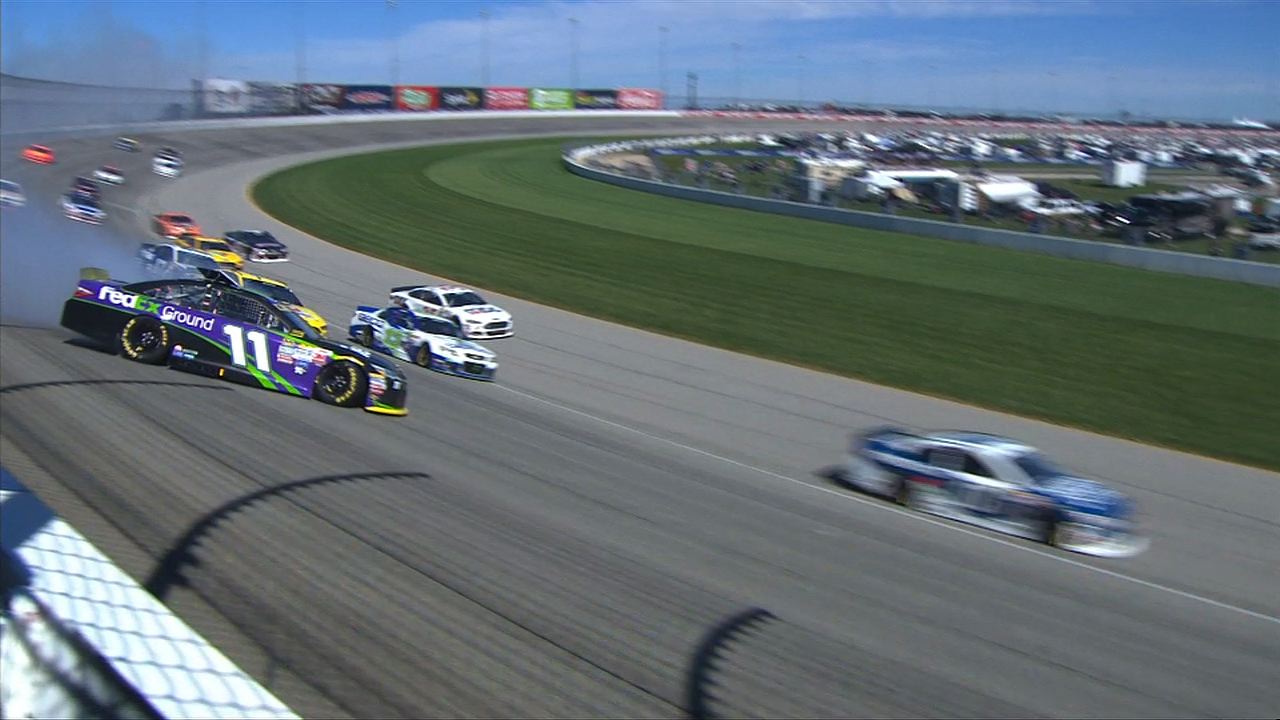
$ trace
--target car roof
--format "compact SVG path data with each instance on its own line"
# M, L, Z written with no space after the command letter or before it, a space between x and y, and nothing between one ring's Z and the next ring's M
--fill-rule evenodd
M968 431L940 431L927 434L928 439L940 440L948 443L982 449L1010 455L1021 455L1036 451L1033 447L1013 439L999 435Z
M36 144L28 145L28 149L46 151L50 151L50 148L47 146Z

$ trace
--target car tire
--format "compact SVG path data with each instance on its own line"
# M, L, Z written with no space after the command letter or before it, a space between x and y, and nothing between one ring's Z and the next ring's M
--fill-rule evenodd
M416 352L414 358L415 364L425 368L429 368L431 363L431 351L428 343L422 343Z
M368 325L364 325L358 330L356 340L359 344L368 347L370 347L372 343L372 335L370 327Z
M161 364L167 360L171 348L169 328L157 319L148 315L136 315L126 322L118 337L118 344L121 354L128 359L148 364Z
M905 507L914 508L915 498L915 492L911 483L905 478L899 478L895 487L893 498L896 504Z
M344 360L340 360L329 364L322 368L316 378L312 395L323 403L342 407L357 407L363 403L367 394L368 378L366 371L357 364Z

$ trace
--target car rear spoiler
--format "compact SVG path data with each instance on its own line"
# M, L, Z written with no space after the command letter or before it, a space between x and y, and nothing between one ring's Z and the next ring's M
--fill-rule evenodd
M392 287L389 292L396 292L407 291L417 289L424 286L420 284L418 285Z
M108 282L112 281L109 271L98 267L81 267L79 273L79 279L86 280Z
M357 306L357 312L375 313L382 309L375 306L362 306Z

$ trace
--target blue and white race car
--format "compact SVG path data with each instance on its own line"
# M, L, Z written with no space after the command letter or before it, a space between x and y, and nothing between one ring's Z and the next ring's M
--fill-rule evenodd
M893 499L903 506L1085 554L1107 557L1129 557L1144 551L1149 542L1137 533L1133 501L1099 482L1074 476L1054 466L1035 449L1017 441L984 433L948 431L919 435L895 428L881 428L854 437L839 479L860 490Z
M383 353L444 373L482 380L493 380L498 365L493 352L473 342L458 337L458 327L449 321L434 317L417 315L402 307L377 308L370 306L359 306L349 325L348 336L358 343Z
M88 224L99 225L105 220L106 214L101 208L97 199L92 195L85 192L74 191L61 197L60 202L63 213L67 218Z

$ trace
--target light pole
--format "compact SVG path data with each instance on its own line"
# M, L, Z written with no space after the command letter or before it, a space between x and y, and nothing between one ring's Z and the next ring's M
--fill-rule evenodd
M305 2L297 2L295 6L297 11L295 23L296 83L300 86L305 83L306 69L305 36Z
M200 0L196 5L198 41L198 70L201 80L208 79L208 44L206 14L206 4L204 0Z
M571 78L570 89L577 89L579 84L578 67L578 33L577 33L579 22L575 17L569 19L571 38L570 74Z
M798 92L799 106L803 108L805 101L805 64L808 58L803 54L797 55L798 61Z
M665 26L659 26L660 39L659 50L659 71L660 81L659 88L664 98L667 96L667 41L669 28Z
M391 83L394 86L399 85L399 51L398 34L395 19L395 9L397 6L397 0L386 0L386 4L389 32L390 55Z
M740 55L742 45L738 42L732 42L731 46L733 58L734 74L733 97L733 103L735 106L740 103L741 95Z
M481 54L481 87L488 87L490 79L489 38L489 25L490 13L486 10L481 10L479 13L482 23Z

